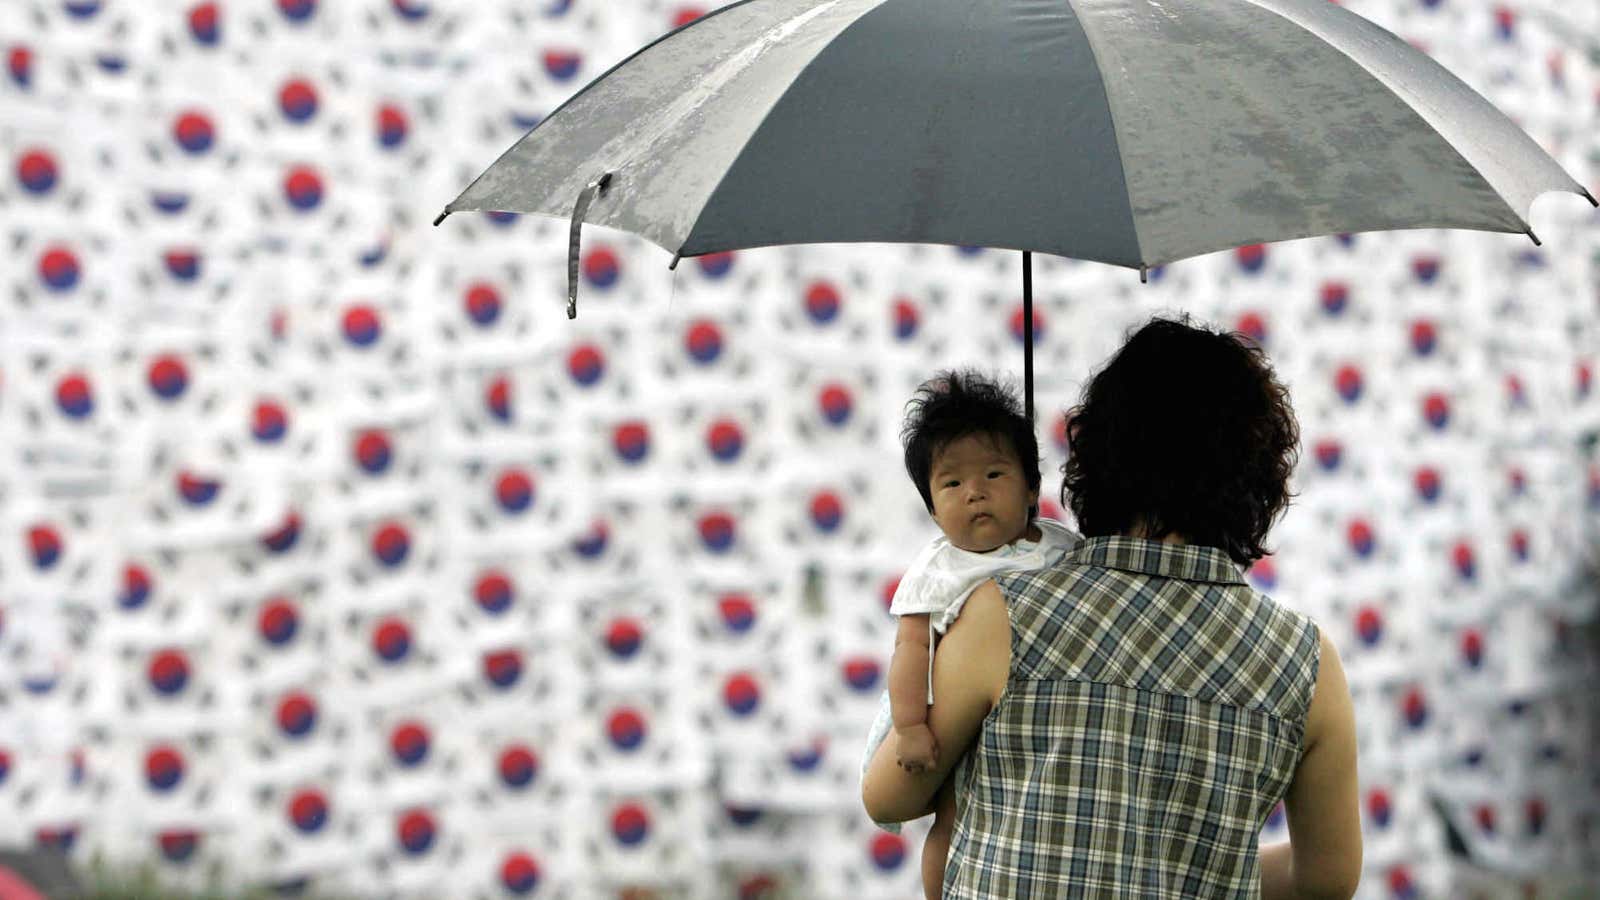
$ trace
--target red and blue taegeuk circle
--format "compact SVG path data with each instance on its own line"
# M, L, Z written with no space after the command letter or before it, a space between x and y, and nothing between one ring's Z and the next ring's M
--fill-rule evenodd
M567 358L567 371L572 380L581 387L591 387L600 380L605 370L605 358L599 347L589 343L581 343L570 352Z
M512 419L513 414L512 403L512 386L510 378L504 375L498 375L492 379L485 391L485 407L493 418L502 423L509 423Z
M426 759L430 741L427 725L412 719L406 719L389 731L389 752L399 764L408 769L414 765L420 765Z
M358 303L348 306L341 317L341 333L348 344L359 348L369 347L381 338L383 326L381 313L370 304Z
M117 597L118 606L126 610L134 610L142 607L148 602L153 587L151 578L148 572L143 566L136 563L127 563L123 569L122 586Z
M697 258L697 262L700 272L710 279L717 280L726 276L731 270L735 254L731 250L703 255Z
M1266 246L1262 244L1251 244L1235 248L1235 259L1240 269L1248 274L1258 274L1264 267L1268 255Z
M285 198L293 209L302 212L308 212L317 208L324 199L324 180L315 168L308 165L297 165L290 168L283 177L282 188Z
M1383 617L1381 612L1377 607L1370 605L1363 605L1356 611L1355 622L1355 628L1358 639L1365 645L1369 647L1375 646L1381 639L1383 631Z
M46 288L52 292L59 293L69 291L76 287L80 279L81 271L79 260L71 248L63 245L51 245L39 256L37 267L38 276Z
M1259 312L1249 311L1242 314L1237 321L1235 330L1243 334L1258 345L1265 345L1268 340L1268 332L1265 319Z
M1431 355L1437 347L1437 328L1431 320L1425 319L1420 319L1412 323L1410 330L1410 341L1414 354L1424 357Z
M1319 300L1321 308L1327 315L1337 317L1344 313L1348 305L1350 290L1348 283L1336 280L1322 282L1319 292Z
M1324 438L1316 441L1313 446L1313 455L1316 462L1322 470L1331 472L1337 470L1342 460L1343 454L1343 448L1341 442L1335 438Z
M753 627L756 616L754 605L750 598L741 592L721 595L717 600L718 614L725 628L731 633L740 634L747 632Z
M200 476L187 470L179 471L176 479L178 492L183 501L191 506L200 507L208 505L216 499L223 485L219 479Z
M623 462L630 465L639 463L649 457L650 445L650 431L647 423L641 420L630 420L617 424L613 430L612 445L616 456Z
M217 2L201 2L191 7L187 16L187 22L191 36L196 43L203 46L215 46L220 42L221 33Z
M275 711L275 720L278 728L285 736L295 739L302 738L310 734L315 727L318 716L318 707L314 698L307 694L299 691L291 691L280 699Z
M1351 549L1358 557L1365 558L1371 556L1375 548L1375 531L1370 522L1363 518L1355 518L1347 527L1347 539Z
M736 540L736 528L734 520L729 514L722 512L710 512L700 517L697 524L702 545L708 550L714 553L722 553L732 549Z
M876 659L863 655L849 656L841 664L841 674L846 687L852 691L859 693L867 692L875 689L879 682L881 673L880 665Z
M399 814L396 824L396 837L401 848L410 855L419 855L427 852L433 845L436 839L438 827L433 817L427 810L414 809Z
M353 454L358 465L363 472L370 475L380 475L390 467L393 455L390 439L383 429L370 429L358 433L353 444Z
M64 548L63 540L59 532L53 525L45 524L31 525L28 531L28 543L30 559L35 569L46 570L53 568L59 560Z
M18 158L16 166L17 179L24 189L33 194L46 194L56 185L58 178L58 165L54 155L48 149L30 148L22 153Z
M1346 404L1353 404L1360 399L1364 384L1363 373L1359 366L1352 364L1346 364L1340 366L1335 373L1335 388L1338 395Z
M603 556L609 544L610 528L605 519L595 519L587 530L574 539L571 544L573 550L582 560L595 560Z
M262 607L258 615L258 631L264 641L270 645L280 647L290 643L294 638L298 630L299 619L297 606L289 599L281 596L269 599Z
M650 818L646 809L637 803L625 802L615 808L612 815L611 828L613 836L617 842L625 846L634 846L646 841L650 830Z
M262 536L261 542L272 554L281 554L289 551L297 544L301 528L301 519L298 513L292 509L287 511L283 521L278 527Z
M145 772L147 785L153 790L164 793L176 787L182 779L185 771L185 760L179 751L169 745L161 745L148 752L145 759Z
M626 752L638 749L647 737L647 724L643 716L635 709L628 707L623 707L612 711L608 716L606 722L607 739L614 748Z
M1431 466L1424 465L1417 469L1413 478L1413 484L1419 498L1428 503L1433 503L1439 498L1442 488L1442 477L1438 470Z
M410 650L412 640L410 627L402 618L391 616L380 620L375 626L372 632L372 644L374 653L385 663L395 663L404 659Z
M643 628L637 620L628 616L618 616L608 624L603 641L606 648L613 657L620 660L626 660L635 656L641 648L644 636Z
M190 677L190 667L187 657L182 651L174 649L164 649L153 654L147 667L147 679L157 693L168 697L181 693L187 685Z
M880 871L893 871L899 869L904 862L907 854L906 842L900 834L878 833L869 842L868 852L870 861L874 868Z
M620 277L620 262L616 252L601 244L584 253L581 263L581 270L586 281L595 288L606 289L615 285Z
M79 372L73 372L62 377L56 384L55 397L57 408L67 417L73 419L82 419L92 414L94 407L94 397L91 383L88 378Z
M485 653L482 658L482 667L485 678L494 688L505 689L514 686L521 678L524 668L523 655L518 649L510 648Z
M164 829L157 833L157 842L161 856L169 862L182 863L193 857L201 841L200 833L191 829Z
M302 124L315 117L319 106L319 97L315 85L307 79L299 77L288 79L278 90L278 109L285 119L294 124Z
M409 118L403 109L394 103L380 103L375 114L375 130L379 146L387 151L400 147L405 141L409 133Z
M1022 305L1020 303L1014 308L1009 320L1009 328L1011 335L1016 342L1021 343L1025 340L1024 328L1026 324ZM1044 340L1046 332L1046 318L1044 312L1036 306L1032 312L1033 343L1037 344Z
M919 308L913 301L907 298L901 297L895 300L891 308L891 333L897 341L905 341L910 340L916 336L920 327L921 316Z
M253 411L251 425L251 435L258 442L266 444L277 443L285 437L289 422L287 409L280 403L271 399L257 400Z
M213 146L215 138L215 127L209 116L203 110L186 110L178 115L172 126L172 135L174 140L183 151L192 155L204 154Z
M686 350L693 362L702 365L706 365L715 362L722 353L724 343L722 331L715 322L708 319L700 319L691 323L685 333L684 341Z
M842 301L838 290L832 283L825 281L817 281L809 284L803 299L805 312L812 322L819 325L829 324L836 319L841 309Z
M1441 258L1431 254L1418 254L1411 260L1411 270L1415 279L1422 284L1433 284L1437 279L1441 270Z
M189 385L189 375L187 367L180 356L172 354L164 354L155 358L147 368L147 384L159 399L168 401L177 399L183 395Z
M538 776L539 760L533 749L521 743L516 743L503 748L498 756L497 765L498 774L502 783L511 788L520 789L530 786Z
M538 885L541 871L536 858L524 851L511 851L503 858L500 868L500 884L508 891L519 896L531 893Z
M823 489L817 492L810 498L809 513L811 524L821 533L828 534L837 531L843 520L845 512L843 499L835 491Z
M853 397L851 391L841 383L830 383L823 386L818 395L818 406L823 419L828 424L834 426L842 426L850 419L853 409Z
M296 830L308 834L317 832L326 825L330 811L328 802L322 791L315 789L303 789L291 795L288 805L288 811L290 822Z
M409 554L411 539L409 532L402 524L395 522L386 522L375 531L371 543L371 549L374 556L386 568L394 568L404 563Z
M576 50L558 49L548 49L542 55L543 68L549 77L558 82L566 82L575 77L582 64L582 54Z
M469 319L476 325L485 327L493 325L502 314L502 301L499 291L490 283L479 281L469 285L463 295L463 305Z
M536 484L531 474L519 468L513 468L500 473L495 484L495 499L500 508L507 513L516 514L524 513L532 507L536 500Z
M721 418L712 422L707 431L706 438L707 447L713 458L719 462L732 462L740 458L744 445L744 436L743 431L737 422L729 418Z
M754 677L744 671L730 675L725 681L723 687L723 697L725 708L734 715L740 717L747 716L755 712L759 706L761 698L760 686Z
M1422 404L1423 417L1427 424L1436 431L1442 431L1448 427L1451 414L1449 399L1443 394L1438 392L1430 392L1424 396Z
M474 600L480 609L493 615L499 615L507 611L515 601L515 587L510 577L500 570L491 570L480 574L474 586Z

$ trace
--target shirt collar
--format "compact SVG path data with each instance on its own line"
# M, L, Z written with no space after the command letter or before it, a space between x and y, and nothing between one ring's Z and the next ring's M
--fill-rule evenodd
M1194 581L1245 584L1240 569L1227 554L1218 548L1200 545L1174 544L1123 535L1088 537L1066 558L1069 563L1095 565L1158 576Z

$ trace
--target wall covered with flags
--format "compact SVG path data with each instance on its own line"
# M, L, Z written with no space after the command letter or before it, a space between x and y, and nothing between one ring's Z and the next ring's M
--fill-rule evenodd
M763 249L684 260L606 228L586 230L578 319L565 318L566 224L549 218L461 213L430 229L431 217L507 147L589 79L706 7L656 0L424 3L419 0L17 0L0 5L0 220L7 262L0 302L0 846L63 846L77 859L155 865L173 884L242 883L425 897L919 896L922 823L897 836L873 828L858 804L858 761L893 646L887 603L901 569L934 529L898 462L898 416L913 387L945 364L1021 370L1020 255L972 248L847 245ZM1059 484L1064 410L1131 324L1182 308L1262 342L1292 390L1305 437L1295 502L1249 577L1255 587L1313 615L1338 643L1357 700L1367 897L1461 897L1465 863L1508 874L1600 871L1594 629L1600 510L1600 217L1576 196L1548 195L1533 210L1539 237L1432 231L1332 236L1213 254L1149 273L1036 256L1036 380L1047 495ZM1554 0L1349 0L1345 5L1420 45L1514 117L1581 182L1600 190L1600 8ZM1263 826L1267 841L1288 837L1281 808Z

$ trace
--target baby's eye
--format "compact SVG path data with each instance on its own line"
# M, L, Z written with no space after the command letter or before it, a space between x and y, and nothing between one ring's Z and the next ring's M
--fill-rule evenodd
M959 485L959 481L955 480L948 480L944 485L944 487L954 487Z
M988 477L993 478L1004 476L1004 472L999 470L998 470L990 472Z

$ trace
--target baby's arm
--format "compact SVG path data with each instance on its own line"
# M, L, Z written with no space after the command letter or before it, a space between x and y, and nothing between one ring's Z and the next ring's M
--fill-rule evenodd
M932 766L937 758L937 747L927 723L927 680L931 655L929 615L925 613L900 615L895 648L890 665L888 690L893 724L896 732L901 765L909 771L918 771Z

